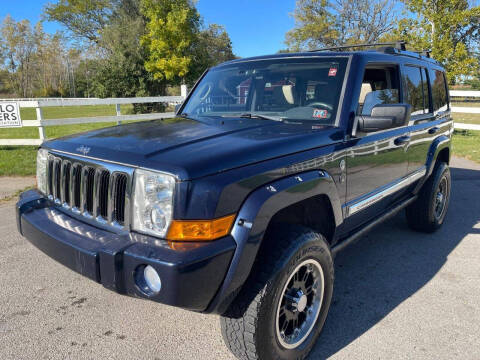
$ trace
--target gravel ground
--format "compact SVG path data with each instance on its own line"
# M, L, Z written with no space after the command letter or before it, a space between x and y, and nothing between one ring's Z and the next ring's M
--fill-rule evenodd
M0 177L0 200L3 200L9 198L19 191L31 186L35 186L35 177Z
M336 260L336 284L333 304L323 333L312 354L311 359L480 359L480 196L480 166L462 159L454 159L452 165L453 186L451 204L444 228L432 235L419 234L409 231L402 213L383 224L339 255ZM0 230L3 235L0 242L0 359L232 359L221 339L218 317L193 313L137 299L117 295L63 267L36 249L17 234L13 203L0 203Z

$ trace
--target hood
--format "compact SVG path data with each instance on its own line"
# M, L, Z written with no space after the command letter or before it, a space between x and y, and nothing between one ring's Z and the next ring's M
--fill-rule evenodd
M42 146L55 150L141 167L165 171L176 175L182 180L192 179L235 168L277 157L286 155L331 143L338 135L338 129L305 123L292 124L260 119L236 119L204 118L200 121L179 117L169 119L162 119L133 123L101 129L48 141Z

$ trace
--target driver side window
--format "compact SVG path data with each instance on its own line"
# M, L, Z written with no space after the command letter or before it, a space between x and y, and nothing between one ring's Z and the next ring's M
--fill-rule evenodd
M394 66L389 67L381 66L368 66L365 71L360 94L357 113L360 115L370 115L374 106L381 104L394 104L399 103L399 85L398 68Z

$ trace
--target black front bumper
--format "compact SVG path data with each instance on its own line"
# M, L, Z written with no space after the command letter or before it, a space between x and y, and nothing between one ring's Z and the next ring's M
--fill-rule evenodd
M162 303L196 311L204 311L212 300L220 287L228 270L236 245L231 235L212 242L177 244L173 250L166 241L135 233L119 234L103 230L78 220L64 213L56 206L44 198L35 189L22 194L17 205L17 223L19 232L33 244L49 256L71 269L89 278L118 293L136 297L145 298ZM149 295L143 291L136 280L136 271L150 264L160 275L162 287L157 295Z

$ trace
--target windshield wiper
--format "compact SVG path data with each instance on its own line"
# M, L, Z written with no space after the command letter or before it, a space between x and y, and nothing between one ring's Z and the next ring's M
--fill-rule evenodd
M255 118L267 120L279 121L283 121L283 119L279 117L262 115L262 114L253 113L249 112L251 113L243 113L238 117L243 118Z

